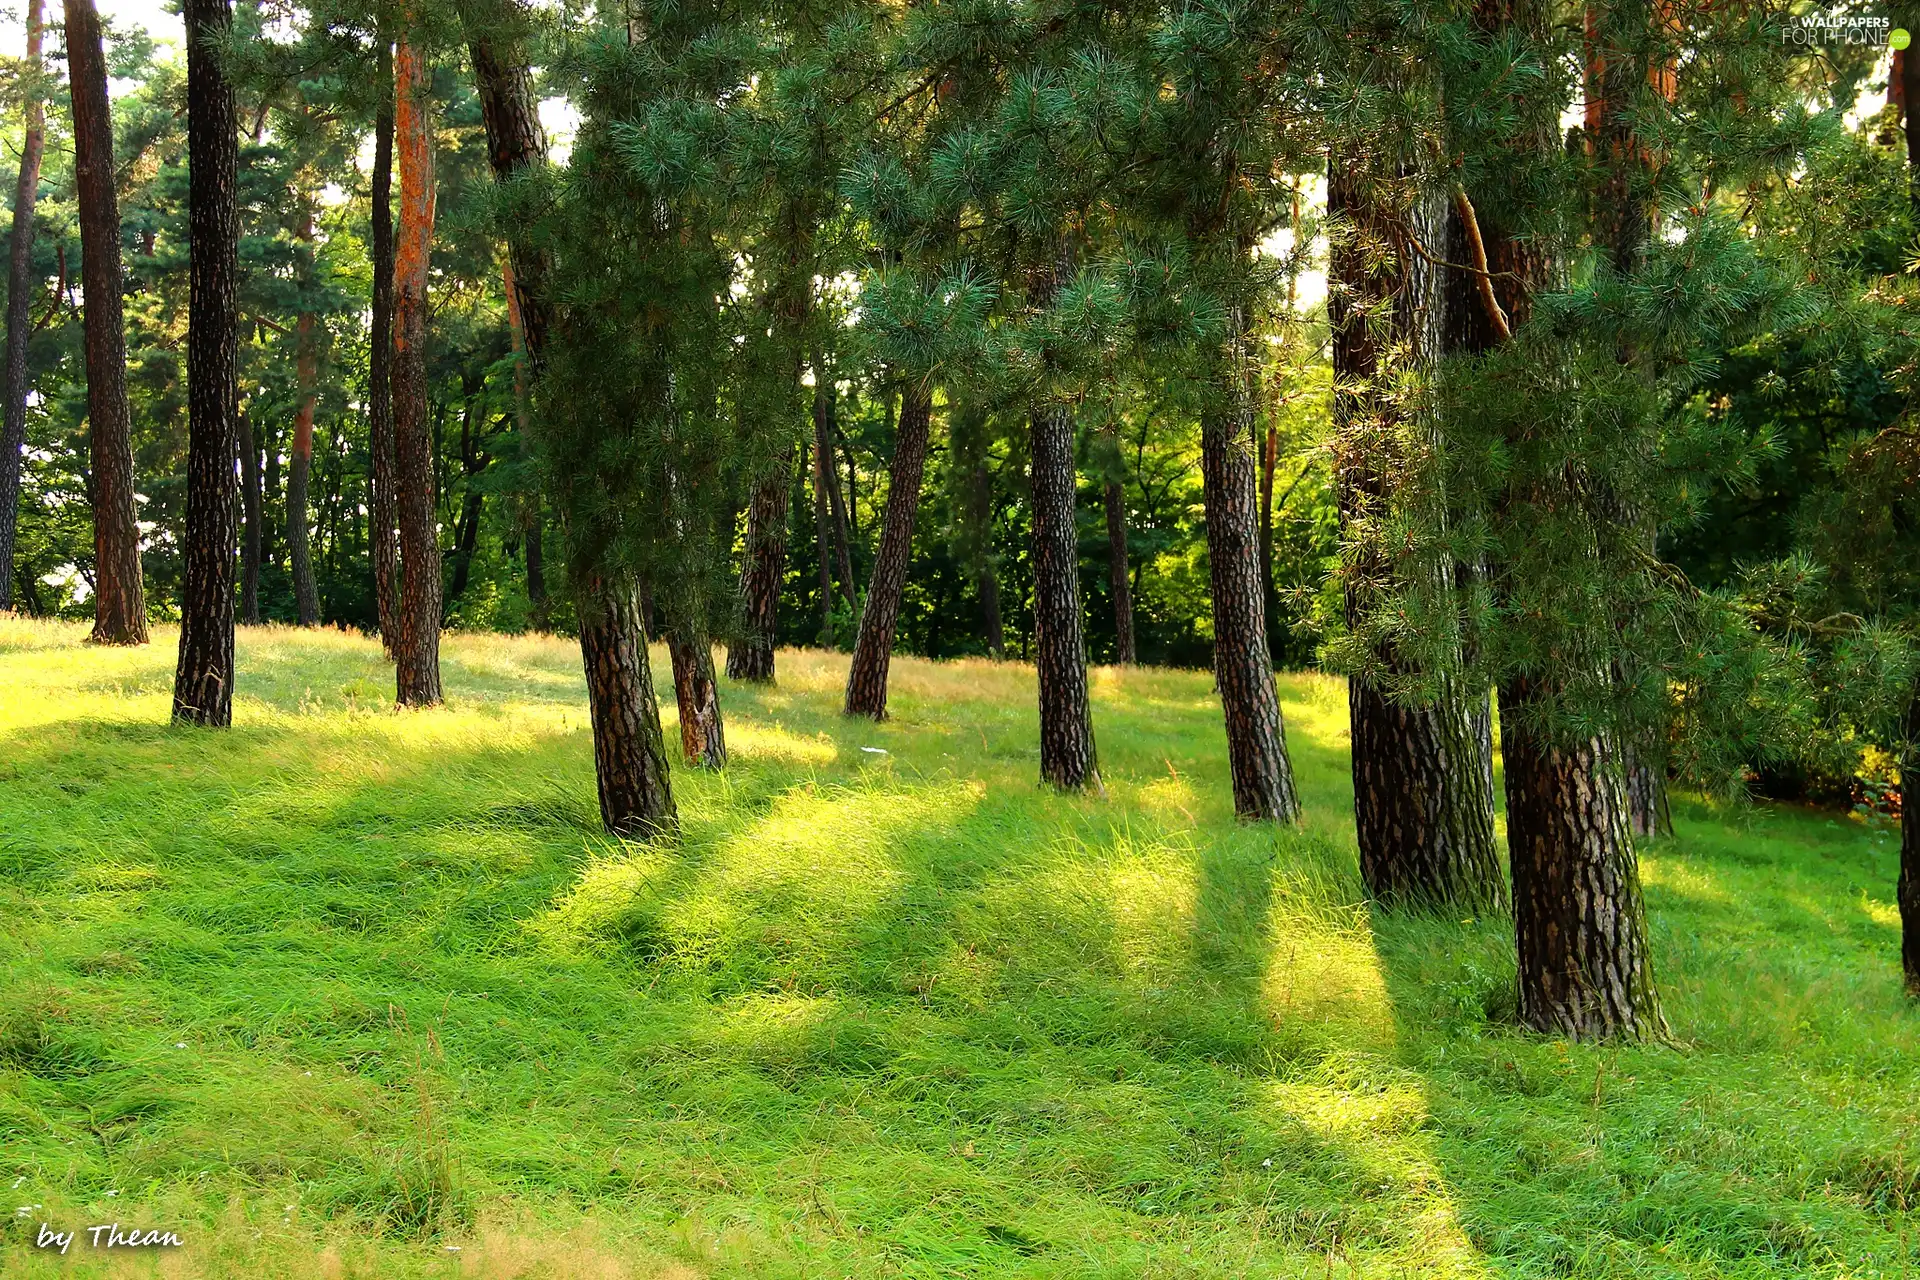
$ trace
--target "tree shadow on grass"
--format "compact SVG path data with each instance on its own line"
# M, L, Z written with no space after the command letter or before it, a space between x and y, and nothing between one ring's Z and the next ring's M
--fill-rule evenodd
M1892 1274L1920 1259L1898 1211L1899 1168L1920 1040L1890 978L1861 965L1860 938L1845 938L1809 962L1804 935L1773 928L1810 889L1828 911L1846 905L1846 875L1808 862L1805 849L1788 840L1758 863L1749 848L1722 858L1701 814L1643 852L1654 970L1678 1044L1585 1046L1522 1033L1511 1026L1513 971L1511 923L1380 915L1373 928L1405 1062L1418 1068L1430 1108L1428 1143L1467 1241L1500 1268L1575 1276Z

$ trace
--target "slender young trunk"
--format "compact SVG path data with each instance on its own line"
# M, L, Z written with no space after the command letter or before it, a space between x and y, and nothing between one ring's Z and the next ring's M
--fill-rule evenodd
M1214 667L1223 709L1236 814L1244 818L1291 823L1298 815L1299 807L1267 640L1264 589L1259 560L1256 466L1252 453L1253 375L1243 317L1236 311L1215 375L1212 398L1201 417L1203 491L1214 618Z
M1395 566L1374 528L1393 508L1392 476L1404 426L1397 403L1382 390L1396 372L1385 363L1394 351L1415 368L1432 365L1441 344L1441 280L1408 240L1409 229L1426 243L1442 242L1445 212L1430 200L1402 215L1378 206L1358 160L1336 154L1329 163L1329 211L1344 217L1351 231L1332 248L1330 305L1335 383L1336 476L1343 537L1363 560L1345 578L1347 625L1358 630L1377 603L1373 584L1410 570ZM1506 889L1496 846L1493 793L1469 699L1448 683L1442 697L1421 707L1396 704L1368 677L1359 673L1349 680L1351 756L1361 873L1370 897L1387 905L1474 910L1504 905ZM1451 561L1412 567L1444 587L1451 584ZM1375 656L1390 670L1401 666L1398 656L1385 647Z
M529 606L529 620L535 630L547 630L547 606L542 549L540 495L536 484L519 495L517 512L524 548ZM530 361L526 346L524 320L521 307L521 291L514 276L510 254L502 272L511 344L516 360L514 379L515 411L521 449L530 448L531 431L528 392Z
M90 480L95 552L95 625L90 639L99 644L145 644L148 638L134 487L130 412L127 395L120 233L107 80L100 19L92 0L66 0L66 20L75 156L75 177L83 256L85 358L91 459Z
M659 712L651 678L647 648L631 589L617 589L594 581L580 594L580 635L593 731L597 785L603 826L614 835L641 837L677 832L678 827Z
M1134 665L1138 660L1135 639L1125 492L1120 479L1108 478L1105 483L1103 498L1108 537L1109 575L1116 634L1115 661L1121 665Z
M651 682L645 634L633 587L587 574L577 562L569 566L579 584L577 602L595 748L595 767L603 824L615 835L674 834L678 829L659 710ZM524 59L496 47L484 27L476 23L468 43L488 141L490 166L498 183L545 164L546 149L535 108L530 71ZM521 331L531 375L536 381L542 368L555 310L549 293L550 263L538 248L510 234L508 244ZM537 555L529 544L530 592Z
M833 586L831 517L827 492L827 478L831 464L823 458L823 451L817 446L820 435L816 414L815 446L812 451L811 463L812 489L814 501L820 624L817 642L824 647L832 643ZM816 407L820 393L816 392Z
M9 278L6 323L6 401L0 419L0 613L13 609L14 560L21 489L28 386L28 343L31 333L32 256L38 188L45 139L44 110L39 81L42 70L43 23L40 0L26 0L26 55L23 70L26 84L25 127L9 241Z
M814 364L816 375L814 410L816 464L822 474L830 516L834 565L842 598L850 608L857 607L855 580L850 551L849 516L835 463L834 441L838 434L837 419L837 398L834 385L825 375L823 361L816 357Z
M545 575L543 548L543 530L544 518L538 495L530 498L524 540L525 565L530 606L529 620L535 630L544 632L550 629L549 603Z
M1004 655L1005 642L997 566L992 550L994 511L992 476L988 466L987 441L977 438L973 441L974 457L968 476L967 510L972 573L981 601L986 645L989 655L997 659ZM984 421L977 424L984 431Z
M477 546L478 529L484 506L484 494L477 481L491 459L479 446L474 428L474 399L470 394L466 400L461 426L462 495L460 512L455 525L455 539L452 569L444 607L448 611L465 592L469 580L472 560Z
M730 679L772 684L775 677L775 644L778 633L778 603L786 565L788 512L792 477L786 465L767 476L756 487L749 506L746 550L740 583L743 612L743 635L739 644L728 647L727 673Z
M1075 500L1077 477L1074 463L1075 421L1070 405L1046 402L1031 413L1035 644L1040 721L1041 778L1062 790L1101 789L1092 726L1078 572L1078 536Z
M241 552L241 618L247 625L258 625L260 621L259 590L262 550L262 503L259 453L249 415L241 411L236 415L241 464L243 530Z
M383 34L379 61L384 97L376 118L374 160L372 173L370 250L372 273L368 408L370 466L369 549L373 572L377 624L387 656L398 659L400 571L392 383L394 284L394 232L391 205L394 123L391 49Z
M174 721L221 727L230 725L234 678L234 580L236 549L236 422L238 410L238 275L237 142L234 93L215 52L231 28L230 0L186 0L184 14L188 53L189 243L190 322L187 343L189 446L181 632L172 712Z
M715 770L723 769L727 761L723 722L717 694L711 644L704 630L685 621L669 625L666 634L675 690L683 752L687 765Z
M903 399L890 474L890 485L882 521L882 532L850 667L844 707L845 714L884 720L887 715L887 685L890 660L911 553L911 542L930 434L931 389L922 382L910 386Z
M396 254L392 386L401 564L400 642L396 658L397 700L401 705L432 706L443 700L438 657L442 581L435 518L433 458L425 353L428 270L435 211L427 69L411 39L400 41L395 59L396 101L395 126L401 209Z
M315 316L303 310L296 321L296 375L301 396L293 428L286 516L286 535L289 548L298 624L310 628L319 623L319 607L310 546L308 501L312 466L317 364L313 334ZM311 239L311 222L308 218L306 239Z

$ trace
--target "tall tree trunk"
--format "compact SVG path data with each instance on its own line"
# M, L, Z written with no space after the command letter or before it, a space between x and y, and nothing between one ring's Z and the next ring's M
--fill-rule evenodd
M1211 398L1201 417L1203 491L1214 618L1214 668L1223 708L1236 813L1244 818L1288 822L1297 818L1299 807L1267 640L1264 589L1259 560L1256 466L1252 452L1253 372L1243 316L1236 310L1215 372Z
M1565 694L1552 678L1513 678L1501 683L1499 699L1518 970L1519 1018L1529 1028L1584 1039L1642 1039L1657 1033L1663 1023L1648 959L1642 897L1618 749L1604 738L1556 742L1538 723ZM1447 243L1447 268L1446 347L1448 351L1485 351L1504 341L1503 331L1526 323L1534 293L1550 280L1552 264L1537 250L1496 225L1479 221L1465 192L1457 192ZM1496 34L1503 26L1542 23L1545 16L1531 0L1482 0L1475 20ZM1502 564L1486 567L1496 604L1505 599ZM1502 499L1515 507L1552 498L1516 488ZM1545 132L1532 143L1545 160L1558 140Z
M1104 509L1108 534L1109 579L1116 633L1115 660L1119 665L1133 665L1138 661L1135 637L1128 542L1127 513L1124 488L1120 480L1109 476L1104 485Z
M237 534L235 461L238 407L238 277L237 140L234 94L217 54L232 25L229 0L186 0L184 14L188 53L189 247L189 330L187 340L189 444L181 632L172 712L174 721L221 727L230 725L234 678L234 582Z
M1078 569L1078 534L1076 513L1075 420L1072 407L1061 403L1042 403L1031 412L1035 643L1040 725L1040 777L1061 790L1101 789L1091 718Z
M300 396L293 429L286 517L287 536L299 626L312 627L319 623L319 604L310 548L308 499L312 467L314 421L317 396L317 359L313 334L315 318L312 312L301 311L296 322L296 374ZM305 239L311 240L311 219L309 214Z
M768 683L775 679L775 646L778 634L778 603L786 565L788 515L792 478L787 466L767 476L756 487L749 506L745 555L740 584L743 613L743 634L740 643L728 647L727 671L730 679Z
M122 275L111 117L100 19L92 0L66 0L66 21L75 154L75 177L83 256L84 322L91 460L90 472L95 552L95 625L90 639L101 644L145 644L148 638L134 486L130 411L127 397Z
M669 624L666 635L676 696L683 753L688 765L715 770L723 769L727 761L723 722L717 694L711 644L703 628L684 621Z
M428 270L435 211L428 71L410 34L399 43L395 59L396 101L396 144L401 210L396 254L392 386L401 564L400 642L396 656L397 698L401 705L432 706L443 700L438 655L441 612L441 563L436 531L432 436L429 415L425 343L426 338Z
M6 402L0 416L0 612L12 610L15 550L22 479L28 385L28 346L31 330L32 255L38 187L45 140L44 107L41 92L43 26L40 0L26 0L25 127L9 241L9 276L6 324Z
M576 595L595 747L596 778L604 826L615 835L674 834L678 828L659 711L651 681L645 635L633 587L588 573L577 562L568 566L581 586ZM469 32L469 47L488 140L490 166L498 183L545 163L546 145L538 120L528 65L523 57L494 45L492 23L476 23ZM538 380L554 318L553 299L549 296L550 264L536 246L510 234L508 245L522 337L533 377Z
M650 675L647 647L631 589L616 589L596 581L580 594L580 637L588 690L600 808L604 827L614 835L642 837L676 832L678 827L659 712Z
M382 34L379 77L384 96L376 118L374 159L372 172L370 253L372 272L368 407L370 465L369 550L373 571L376 617L384 649L390 658L398 659L400 570L398 536L397 470L393 420L392 374L395 253L391 198L395 114L391 48Z
M241 548L241 620L250 626L261 623L259 590L262 555L262 504L259 450L248 413L237 412L236 417L241 466L241 490L243 525Z
M931 390L924 382L911 385L903 398L890 473L890 485L882 521L882 532L850 667L844 713L883 720L887 717L888 671L910 559L912 537L930 434Z
M1334 244L1331 261L1336 475L1343 537L1362 560L1345 578L1347 625L1359 631L1377 602L1375 584L1405 573L1379 544L1378 522L1389 520L1396 500L1391 479L1399 464L1401 409L1386 389L1396 371L1385 363L1392 351L1416 369L1430 366L1439 353L1442 314L1439 276L1409 241L1409 231L1428 244L1443 242L1446 215L1432 200L1422 200L1404 215L1381 206L1360 160L1337 154L1330 159L1328 207L1350 227ZM1493 793L1470 700L1448 682L1441 697L1424 706L1397 705L1367 676L1357 673L1349 682L1352 769L1361 873L1370 896L1384 904L1471 910L1504 905L1506 889L1496 846ZM1451 559L1412 567L1444 587L1451 583ZM1384 649L1375 656L1389 671L1401 667L1399 655Z

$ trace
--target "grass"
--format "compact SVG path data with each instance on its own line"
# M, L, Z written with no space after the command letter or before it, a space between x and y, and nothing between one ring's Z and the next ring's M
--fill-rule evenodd
M783 651L777 690L724 689L733 764L723 776L675 773L686 838L673 848L611 842L597 831L578 654L561 639L449 635L444 710L396 714L378 645L334 632L242 631L236 728L224 734L167 727L174 633L141 650L89 649L76 626L0 620L0 1175L12 1189L0 1246L5 1276L572 1277L1908 1276L1920 1259L1920 1017L1897 989L1894 833L1839 816L1768 808L1736 816L1681 804L1677 834L1644 855L1658 974L1678 1043L1651 1048L1577 1047L1508 1030L1509 922L1377 916L1361 899L1352 851L1343 687L1324 676L1289 676L1282 689L1308 820L1288 833L1233 822L1215 705L1204 673L1100 670L1094 684L1106 802L1039 790L1031 672L1014 664L894 662L894 721L855 725L836 715L844 658ZM31 1247L39 1222L175 1229L182 1250L46 1253Z

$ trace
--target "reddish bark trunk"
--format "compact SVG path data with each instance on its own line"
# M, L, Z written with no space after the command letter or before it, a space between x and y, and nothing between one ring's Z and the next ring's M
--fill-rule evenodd
M401 705L431 706L443 700L438 655L442 602L441 564L435 518L434 479L426 368L427 288L436 196L433 179L428 70L415 45L403 38L395 55L396 104L395 125L401 208L396 253L392 384L401 565L400 643L396 657L397 699Z
M715 770L723 769L727 761L723 722L717 694L710 641L702 629L683 623L669 626L666 637L670 655L684 758L689 765Z

